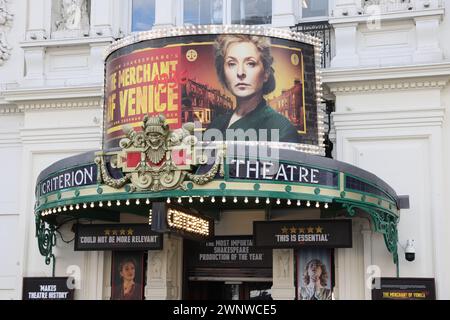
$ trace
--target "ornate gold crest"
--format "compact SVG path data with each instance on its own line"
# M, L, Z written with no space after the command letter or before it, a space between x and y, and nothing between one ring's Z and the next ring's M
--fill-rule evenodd
M187 178L196 184L202 185L212 181L219 171L223 176L223 150L218 150L214 164L208 172L202 175L196 175L189 172L198 164L195 145L198 139L193 135L194 123L185 123L182 128L170 131L164 117L161 115L156 117L144 116L142 130L136 130L129 128L124 129L126 136L118 143L123 150L116 152L98 152L95 161L98 168L98 181L114 188L120 188L129 183L132 191L156 191L176 189L184 187L182 183ZM120 169L124 177L117 179L111 177L106 165L105 156L110 156L111 167Z

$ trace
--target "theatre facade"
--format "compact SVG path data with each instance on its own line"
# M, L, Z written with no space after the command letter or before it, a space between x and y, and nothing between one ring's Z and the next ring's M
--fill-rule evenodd
M63 25L65 7L57 1L39 0L0 4L0 41L0 89L0 152L4 173L0 195L0 258L5 262L0 274L0 299L186 300L433 299L449 298L447 267L450 263L446 194L448 190L448 121L444 116L450 96L450 64L444 60L448 49L438 35L450 25L443 3L431 1L428 7L420 1L392 1L382 7L380 29L373 29L365 22L370 13L366 2L337 0L329 4L325 23L303 23L297 1L254 1L271 4L270 23L237 24L228 18L210 25L178 23L169 12L178 17L189 1L155 1L160 9L153 26L139 30L123 13L146 1L101 2L96 0L80 2L80 16L90 15L75 26ZM36 15L20 13L23 5ZM251 112L237 113L250 105Z
M399 197L391 187L378 177L354 166L325 157L322 86L319 74L321 42L312 36L264 27L226 26L198 26L186 28L171 28L139 33L116 42L110 46L105 59L105 86L102 148L58 161L41 172L37 178L35 211L37 244L45 262L54 268L58 263L56 230L69 223L73 232L73 248L67 247L68 251L103 251L105 271L101 279L94 280L109 285L104 297L121 300L124 296L117 292L123 278L122 261L133 259L136 285L142 290L133 299L335 299L334 288L338 282L339 249L354 250L364 242L354 234L363 224L381 235L398 273L398 224L401 209L408 199ZM275 86L269 100L280 102L270 107L295 129L295 140L283 140L282 128L253 122L251 116L244 117L224 131L213 127L217 118L235 109L237 101L228 85L220 86L218 76L210 71L227 64L242 64L242 82L249 72L248 52L243 51L244 61L234 56L217 61L219 41L246 43L256 48L256 44L266 43L270 51ZM195 82L204 94L191 94L186 85ZM321 288L311 291L308 285L319 281ZM297 98L287 100L296 88ZM258 56L249 56L258 63Z

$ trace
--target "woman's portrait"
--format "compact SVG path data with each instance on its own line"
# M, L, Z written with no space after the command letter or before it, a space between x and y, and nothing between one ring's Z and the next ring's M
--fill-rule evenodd
M139 252L114 252L113 261L112 280L113 278L112 289L112 300L143 300L143 253Z
M303 251L305 250L300 250L298 256L299 256L298 271L298 300L331 300L332 298L331 281L329 271L330 273L330 268L328 267L330 258L329 254L329 250L321 250L326 252L325 254L321 254L319 249L316 258L310 258L313 256Z
M270 39L265 37L246 35L219 35L216 39L214 46L215 50L215 65L217 76L223 87L236 98L236 106L234 110L216 117L208 127L218 129L225 135L227 129L241 129L245 131L249 129L255 129L259 140L272 141L278 141L299 143L299 136L297 130L286 117L276 111L267 104L264 96L271 93L276 87L271 49ZM279 130L279 137L271 136L271 129ZM260 130L264 130L268 135L262 135Z

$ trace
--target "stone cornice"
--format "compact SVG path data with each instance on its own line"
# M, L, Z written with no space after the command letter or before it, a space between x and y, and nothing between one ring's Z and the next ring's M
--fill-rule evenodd
M444 63L396 67L368 68L344 69L328 69L322 70L323 83L327 85L333 93L385 91L394 90L405 90L435 88L444 88L450 79L450 62Z
M5 104L0 104L0 115L13 114L21 113L22 111L17 105L9 104L3 105Z
M42 109L65 108L85 108L100 107L102 104L102 97L103 83L90 86L79 86L52 88L41 87L39 88L23 88L4 91L4 97L5 101L16 106L17 110Z
M20 47L25 48L39 47L74 46L98 44L103 44L108 45L115 40L111 37L89 37L87 38L67 38L59 39L37 40L30 40L24 41L20 43Z
M436 8L434 9L426 9L410 11L386 12L380 14L380 19L384 21L391 21L409 19L413 19L422 17L435 16L443 16L446 11L442 8ZM329 19L329 23L333 25L352 23L367 23L372 17L366 13L362 15L356 15L348 16L334 17Z
M442 126L445 115L445 108L423 108L389 109L385 108L377 111L367 111L337 112L333 113L333 121L334 125L337 130L352 129L359 129L364 130L378 128L389 128L412 127L437 126Z

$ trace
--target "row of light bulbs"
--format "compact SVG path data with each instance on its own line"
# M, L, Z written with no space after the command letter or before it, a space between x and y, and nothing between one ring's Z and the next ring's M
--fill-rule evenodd
M288 205L292 205L297 204L295 205L300 206L302 205L301 200L292 201L291 199L287 199L286 204ZM176 202L180 204L184 201L182 197L178 197L176 201ZM213 195L210 199L211 204L212 203L216 203L216 199ZM259 197L256 197L254 201L258 205L261 201ZM227 198L223 196L221 199L222 204L227 202ZM244 197L243 203L249 203L249 200L250 201L248 197ZM275 203L279 206L281 204L281 200L282 199L278 198ZM315 204L315 208L320 208L320 202L316 201ZM204 197L200 197L199 200L200 203L204 203L205 201ZM238 203L238 197L233 197L233 203ZM271 202L270 198L266 198L265 202L266 204L270 204ZM307 207L311 207L311 201L307 200L309 201L306 201L306 205ZM169 204L173 202L172 201L171 198L167 198L166 202ZM189 196L188 201L189 203L193 203L193 198ZM326 210L329 206L328 203L324 203L324 207Z
M96 203L92 202L89 205L86 203L72 205L52 208L42 211L42 216L47 216L53 214L70 211L90 208L94 208ZM117 200L115 201L107 201L106 204L107 207L111 207L114 202L116 206L121 206L121 200ZM293 201L287 198L286 204L291 205L296 204L297 206L301 206L301 201L299 200ZM141 203L150 204L150 199L141 202L141 200L136 198L135 203L136 205L140 205ZM102 200L98 202L98 207L104 207L105 205ZM257 196L254 201L257 205L262 201ZM183 203L183 198L178 196L177 203ZM215 203L216 199L214 196L210 198L210 203ZM227 203L227 198L222 196L221 201L223 203ZM281 204L281 200L282 199L278 198L275 203L279 206ZM268 198L266 198L265 203L269 205L272 201ZM200 197L199 200L200 203L204 203L205 201L204 197ZM238 203L238 197L233 197L233 203ZM320 207L320 202L316 201L315 203L315 207L318 208ZM305 203L307 207L311 207L311 203L309 200ZM249 198L245 197L243 201L245 203L249 203ZM189 196L188 201L189 203L193 203L193 198ZM125 200L125 205L131 205L130 200ZM167 198L166 202L169 204L172 202L171 198ZM330 206L326 202L323 207L326 209Z
M317 52L322 44L321 39L312 36L308 34L293 31L277 28L272 28L263 26L247 25L193 25L189 26L166 28L161 28L132 34L111 44L105 53L106 56L118 49L137 42L154 39L177 36L202 34L235 33L255 35L275 37L304 42L314 45Z
M72 205L52 208L42 211L42 216L47 216L47 215L59 213L69 211L84 209L87 209L88 207L93 208L95 207L95 202L90 202L90 204L86 203ZM98 201L98 207L101 207L100 208L105 206L110 207L115 203L116 207L121 205L121 201L120 200L116 200L114 201L106 201L105 200L106 204L102 201ZM140 199L136 199L135 201L136 205L142 204ZM131 203L129 199L125 200L125 205L130 205ZM145 204L149 205L150 204L150 200L148 198L145 200Z

